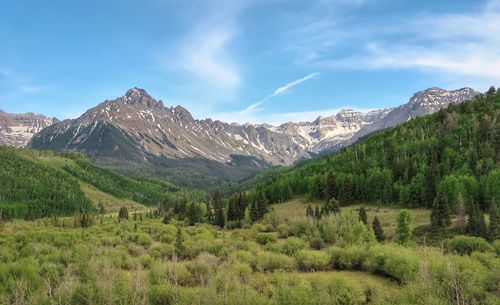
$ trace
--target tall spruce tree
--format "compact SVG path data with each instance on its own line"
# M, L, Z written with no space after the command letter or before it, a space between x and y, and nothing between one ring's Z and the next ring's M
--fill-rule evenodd
M399 214L397 218L396 233L396 242L401 245L408 246L412 238L412 228L411 228L413 217L411 213L407 210L402 210Z
M431 226L434 232L439 232L444 233L447 226L451 224L451 219L448 201L444 192L440 192L437 196L436 200L435 200L431 214Z
M456 227L461 234L465 233L467 228L467 222L465 204L463 197L460 193L457 198L457 220Z
M359 219L362 223L366 225L368 221L367 219L367 215L366 210L364 207L360 207L358 215Z
M330 171L327 176L326 195L325 193L326 202L328 203L331 199L336 197L337 196L336 192L335 183L335 176L333 172L334 171Z
M490 218L490 222L488 232L488 236L490 241L494 241L498 239L500 239L500 214L494 198L491 201L489 211Z
M379 243L385 241L385 238L384 231L381 225L379 218L376 216L375 216L373 221L372 226L375 236Z
M223 228L225 224L224 211L222 203L220 191L217 189L214 193L213 200L213 204L215 211L214 224L219 226Z
M430 165L428 169L427 168L426 176L425 203L427 207L432 207L436 196L436 171L437 173L436 164L434 158L432 156Z

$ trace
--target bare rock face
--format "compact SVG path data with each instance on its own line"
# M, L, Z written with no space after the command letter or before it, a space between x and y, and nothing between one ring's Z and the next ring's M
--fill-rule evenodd
M30 113L22 114L12 114L0 110L0 146L24 147L29 142L32 136L44 128L49 126L55 122L55 120L39 114Z
M107 100L89 110L77 119L58 122L42 130L32 138L28 146L34 148L61 151L78 151L97 161L108 160L154 164L156 166L189 167L195 171L203 171L210 174L216 168L222 166L227 169L223 176L231 172L241 171L247 174L270 166L287 165L301 159L308 158L313 154L332 152L352 143L368 133L396 125L412 118L434 112L453 103L459 103L473 98L477 93L470 88L448 91L437 88L431 88L415 94L407 103L396 108L370 111L365 113L345 108L335 115L318 118L312 122L289 122L279 126L226 123L209 119L201 120L194 119L187 109L180 106L172 107L165 107L162 101L154 99L144 89L132 88L124 96L111 100ZM40 129L29 129L34 132ZM240 179L244 174L236 176Z

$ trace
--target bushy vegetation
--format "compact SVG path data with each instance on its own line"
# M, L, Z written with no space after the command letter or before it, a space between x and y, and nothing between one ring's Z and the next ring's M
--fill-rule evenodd
M148 212L128 217L106 216L85 228L73 225L66 219L47 218L31 222L17 220L1 224L0 230L0 303L12 304L266 304L456 304L456 297L468 304L496 304L499 294L497 277L500 271L500 261L492 245L485 241L460 241L458 237L449 241L444 252L437 248L425 248L411 245L405 246L392 243L378 244L372 231L365 226L356 213L346 209L318 220L304 216L281 223L268 217L248 228L226 231L204 224L189 227L173 218L166 223L160 215ZM313 247L315 240L321 240L322 247ZM462 244L471 244L464 252Z

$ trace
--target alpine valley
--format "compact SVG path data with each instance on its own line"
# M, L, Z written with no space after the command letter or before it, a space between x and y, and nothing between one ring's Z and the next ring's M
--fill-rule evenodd
M407 103L395 108L388 108L366 112L344 109L332 116L321 116L311 122L290 122L277 126L266 124L246 124L228 123L210 119L197 120L192 117L188 110L180 106L166 108L163 102L152 97L143 89L133 87L121 97L111 100L107 100L92 108L76 119L60 121L31 113L22 115L0 112L0 144L6 146L24 147L62 152L76 151L81 153L100 165L133 176L153 176L169 179L180 184L193 187L211 187L222 181L240 180L269 167L288 165L321 154L334 152L375 131L391 127L416 117L432 113L453 103L460 103L473 98L478 93L469 87L452 91L436 88L431 88L414 94Z

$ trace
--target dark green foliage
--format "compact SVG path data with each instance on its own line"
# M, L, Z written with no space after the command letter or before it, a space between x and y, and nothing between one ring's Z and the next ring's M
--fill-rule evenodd
M306 209L306 216L309 217L314 217L314 211L310 204L309 204Z
M465 236L458 235L454 237L446 242L446 249L450 252L456 253L462 255L471 255L471 253L475 251L480 252L493 251L493 247L489 244L482 238L477 237Z
M262 192L258 192L255 197L252 204L251 208L250 215L252 221L256 221L262 219L267 212L267 201Z
M166 182L151 180L138 180L116 174L98 167L80 155L73 153L56 153L48 151L34 151L0 147L0 200L0 209L4 218L23 218L32 219L56 215L69 215L80 211L104 213L105 209L101 202L96 208L85 195L81 188L82 182L91 185L97 189L118 198L129 199L148 205L155 205L171 201L173 192L179 191L180 189Z
M382 242L385 241L385 237L384 232L379 219L377 216L375 216L373 221L372 226L375 236L378 242Z
M178 225L177 230L175 242L175 249L177 257L182 259L184 257L186 249L185 248L184 241L184 237L183 237L181 228Z
M340 203L333 197L331 197L326 203L323 209L323 212L327 214L331 213L338 214L340 211Z
M362 223L366 225L368 221L367 219L367 215L366 210L364 207L360 207L358 215L359 219Z
M224 212L222 204L221 195L219 190L217 189L214 193L213 200L213 204L215 211L215 215L214 224L215 224L221 227L224 227L225 223Z
M468 209L468 215L467 230L470 235L481 237L486 237L487 233L487 230L484 218L484 213L480 209L476 202L472 201Z
M440 192L435 200L432 210L431 215L431 226L434 232L439 232L443 234L447 226L451 225L451 219L450 212L447 199L444 193Z
M494 198L491 202L490 209L489 207L490 222L488 232L488 236L490 241L494 241L495 240L500 239L500 213L496 204L495 200Z
M126 221L129 217L129 215L127 207L120 207L118 215L118 219L121 220L125 219Z
M431 207L438 191L445 192L451 213L456 212L458 194L459 190L468 203L470 198L479 203L482 210L486 209L485 202L494 197L500 197L500 172L498 168L500 145L500 134L498 126L500 103L500 94L479 95L475 100L453 105L434 114L413 119L403 124L369 135L354 145L347 147L335 154L307 161L295 166L272 171L269 175L260 175L262 182L255 188L263 191L272 204L288 200L281 195L284 189L292 189L292 195L304 195L308 198L321 200L334 194L343 206L357 201L371 203L394 204L410 207Z
M396 233L396 242L401 245L405 245L403 246L409 245L410 242L412 237L412 230L411 226L413 218L412 214L407 210L404 210L399 213L397 220Z

